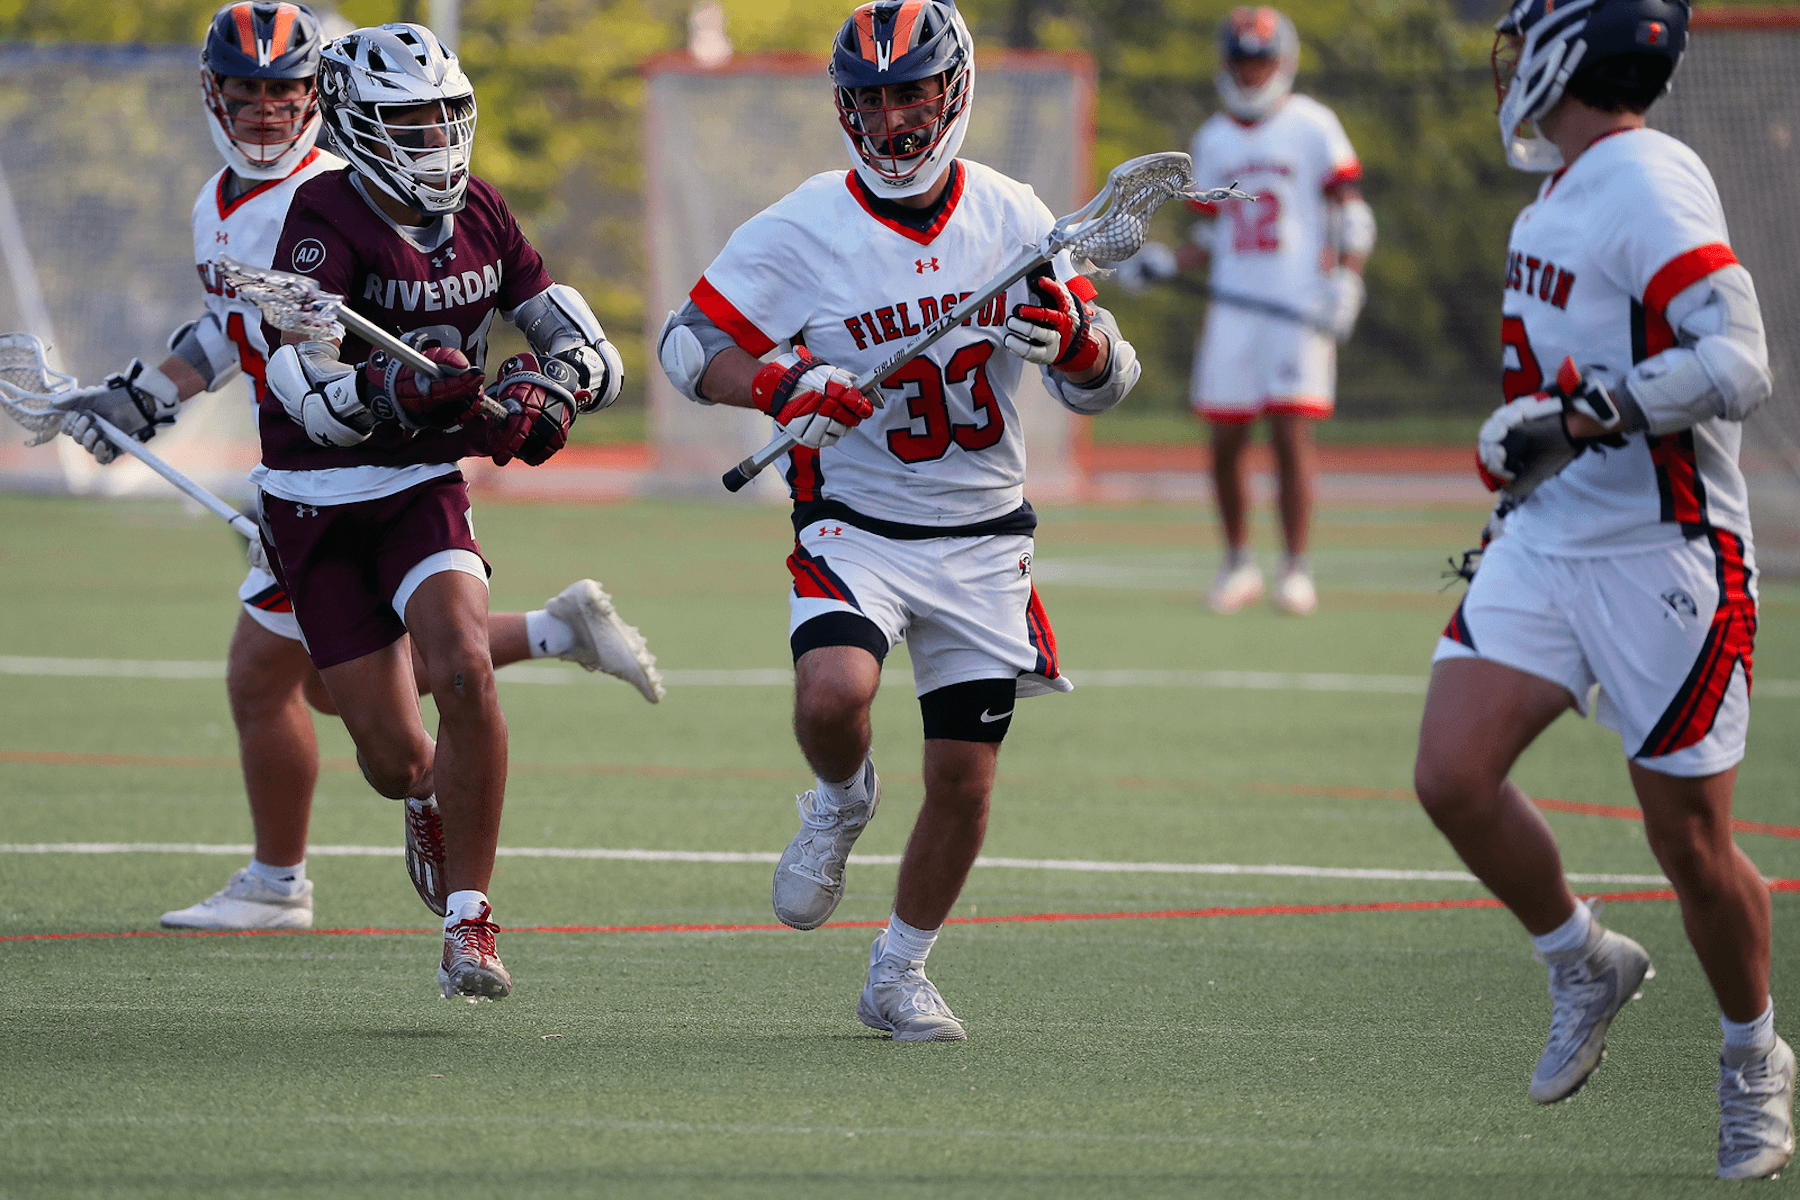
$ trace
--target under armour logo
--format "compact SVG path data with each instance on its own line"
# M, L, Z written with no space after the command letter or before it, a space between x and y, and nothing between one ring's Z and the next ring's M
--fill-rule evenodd
M315 517L319 515L319 509L315 506L311 506L304 504L296 503L295 508L296 512L296 516L302 518Z
M842 532L842 526L832 527L821 525L818 536L841 536Z
M928 269L933 272L939 271L939 261L934 257L928 260L924 259L915 260L916 269L918 273L922 275Z
M441 255L435 256L431 259L432 265L436 267L443 267L446 261L453 261L456 257L454 247L445 247Z
M215 240L216 244L228 244L229 236L227 231L217 231L215 235Z

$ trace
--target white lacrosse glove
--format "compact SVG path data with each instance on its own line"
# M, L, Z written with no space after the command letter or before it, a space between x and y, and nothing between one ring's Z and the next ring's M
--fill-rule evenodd
M373 431L374 417L358 391L358 369L339 362L335 347L325 342L309 341L281 346L269 359L264 382L291 419L303 428L310 441L325 447L349 447L367 440Z
M121 451L103 435L88 413L100 416L141 443L152 439L156 426L173 423L180 403L178 387L159 370L135 358L125 371L109 375L101 385L79 391L66 403L70 411L63 428L102 465L111 463Z
M1366 299L1366 286L1360 273L1347 266L1340 265L1326 275L1321 295L1319 310L1321 320L1336 341L1342 343L1349 339Z
M1113 267L1112 281L1130 295L1141 294L1153 284L1172 278L1179 272L1175 251L1164 243L1149 241L1136 253Z
M838 442L848 430L873 413L873 407L855 386L855 378L846 371L817 359L803 346L790 353L781 355L760 370L752 381L752 396L755 407L774 418L783 431L794 436L800 446L819 450Z

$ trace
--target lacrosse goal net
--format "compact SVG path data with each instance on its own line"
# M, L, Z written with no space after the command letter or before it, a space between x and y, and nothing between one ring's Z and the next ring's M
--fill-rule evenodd
M646 330L651 347L667 313L682 306L690 289L736 228L815 173L848 167L823 60L814 54L751 54L708 69L680 51L653 58L645 63L645 243L647 251ZM1094 67L1087 55L1015 51L978 54L974 106L962 154L1031 185L1058 216L1075 210L1093 194ZM760 414L696 405L678 393L652 364L647 395L653 464L646 489L663 494L721 498L720 474L769 440L771 425ZM1047 499L1075 494L1079 480L1071 448L1072 420L1028 370L1018 399L1026 430L1030 496ZM787 495L777 471L760 475L745 492L773 502Z

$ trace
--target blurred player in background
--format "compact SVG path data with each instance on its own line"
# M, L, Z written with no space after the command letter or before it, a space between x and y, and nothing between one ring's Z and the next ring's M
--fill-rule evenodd
M1285 550L1272 599L1279 609L1299 616L1312 613L1318 600L1307 564L1314 473L1311 422L1331 416L1334 407L1336 343L1348 339L1365 298L1362 269L1375 241L1374 216L1358 190L1361 167L1337 117L1321 103L1292 91L1300 45L1291 19L1271 7L1233 9L1220 24L1216 86L1225 108L1200 127L1191 147L1196 183L1203 188L1236 184L1256 199L1198 206L1205 219L1194 226L1191 243L1175 249L1153 242L1118 268L1118 282L1132 292L1181 272L1210 268L1211 301L1195 360L1189 401L1211 426L1213 475L1227 553L1207 596L1214 612L1234 613L1263 597L1264 580L1248 546L1244 453L1252 423L1266 415L1277 462L1279 505Z
M1040 241L1054 220L1029 187L956 156L969 123L974 68L971 36L952 3L887 0L858 7L837 36L831 63L838 113L854 169L819 174L739 228L662 330L658 356L674 386L697 402L758 409L800 440L785 462L797 537L791 557L790 642L796 668L795 734L819 784L798 799L802 826L776 867L772 903L780 920L802 930L823 925L843 896L846 856L880 803L868 718L887 653L908 640L924 727L924 804L904 854L890 924L874 941L857 1016L905 1041L961 1040L966 1032L922 969L983 841L997 757L1018 697L1071 689L1058 672L1053 634L1029 576L1036 516L1024 496L1024 441L1014 397L1026 361L1040 366L1049 391L1073 411L1095 415L1120 403L1140 374L1134 352L1065 256L986 306L883 383L887 405L876 413L853 381L1000 273L1020 246Z
M352 336L337 344L288 335L270 360L259 415L263 462L254 473L272 569L289 597L309 655L357 747L359 763L376 791L407 803L407 859L420 897L446 921L438 984L445 997L501 998L512 982L498 955L488 896L507 777L507 733L496 692L489 631L487 576L458 459L476 454L540 465L562 448L575 416L611 405L623 380L619 357L581 295L553 281L496 190L468 173L476 115L474 92L457 59L422 25L398 24L355 30L325 47L318 77L323 117L350 168L321 172L295 190L271 265L309 276L440 365L434 379ZM490 398L482 392L488 332L497 311L520 328L532 349L503 363ZM409 636L441 718L435 742L421 724ZM635 644L648 683L650 658Z
M346 163L314 146L321 124L314 82L324 40L316 17L303 5L259 0L229 4L213 17L202 48L201 79L209 132L227 165L201 189L193 210L196 263L205 293L206 310L171 336L169 358L154 368L137 361L90 392L86 405L142 441L176 418L181 402L247 374L260 401L270 351L259 310L220 285L214 259L223 253L255 267L269 267L290 204L299 186ZM326 714L336 712L307 655L287 595L267 568L260 543L252 543L250 568L238 592L242 607L228 656L227 683L255 834L254 858L218 892L192 907L162 914L167 927L218 930L311 928L314 886L305 873L305 847L320 758L307 702ZM490 641L495 665L550 655L617 675L639 687L652 702L660 695L652 658L638 662L641 637L618 620L604 591L582 579L535 612L490 614ZM71 431L101 463L110 463L117 452L92 423L77 419Z
M1644 112L1665 90L1686 44L1689 7L1678 0L1521 0L1500 23L1495 55L1502 137L1512 166L1551 175L1512 226L1503 304L1504 404L1482 428L1477 449L1484 479L1514 502L1439 643L1420 736L1415 785L1426 810L1470 868L1527 928L1548 971L1553 1008L1549 1041L1530 1079L1529 1096L1547 1104L1572 1094L1599 1063L1610 1023L1648 975L1650 958L1637 942L1604 928L1569 889L1551 829L1507 774L1522 751L1567 708L1585 713L1598 684L1598 721L1620 733L1650 846L1679 897L1685 928L1721 1008L1719 1177L1767 1177L1792 1157L1795 1055L1775 1031L1769 990L1771 901L1761 875L1731 838L1732 790L1746 740L1758 601L1746 488L1737 463L1742 421L1771 394L1762 319L1751 279L1731 250L1719 196L1707 167L1690 147L1645 126Z

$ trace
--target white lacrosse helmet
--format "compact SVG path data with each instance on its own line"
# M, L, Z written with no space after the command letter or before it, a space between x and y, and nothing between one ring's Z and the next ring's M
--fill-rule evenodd
M1213 80L1226 109L1241 121L1256 122L1271 114L1291 93L1298 67L1299 39L1292 20L1272 7L1237 7L1221 21L1218 34L1220 61ZM1258 88L1240 87L1230 68L1233 61L1275 59L1276 71Z
M355 30L325 47L319 68L318 89L325 119L338 149L356 171L398 201L426 215L460 211L465 201L477 114L473 88L457 59L427 27L415 24L391 24ZM424 105L437 106L429 121L395 121L397 114Z

